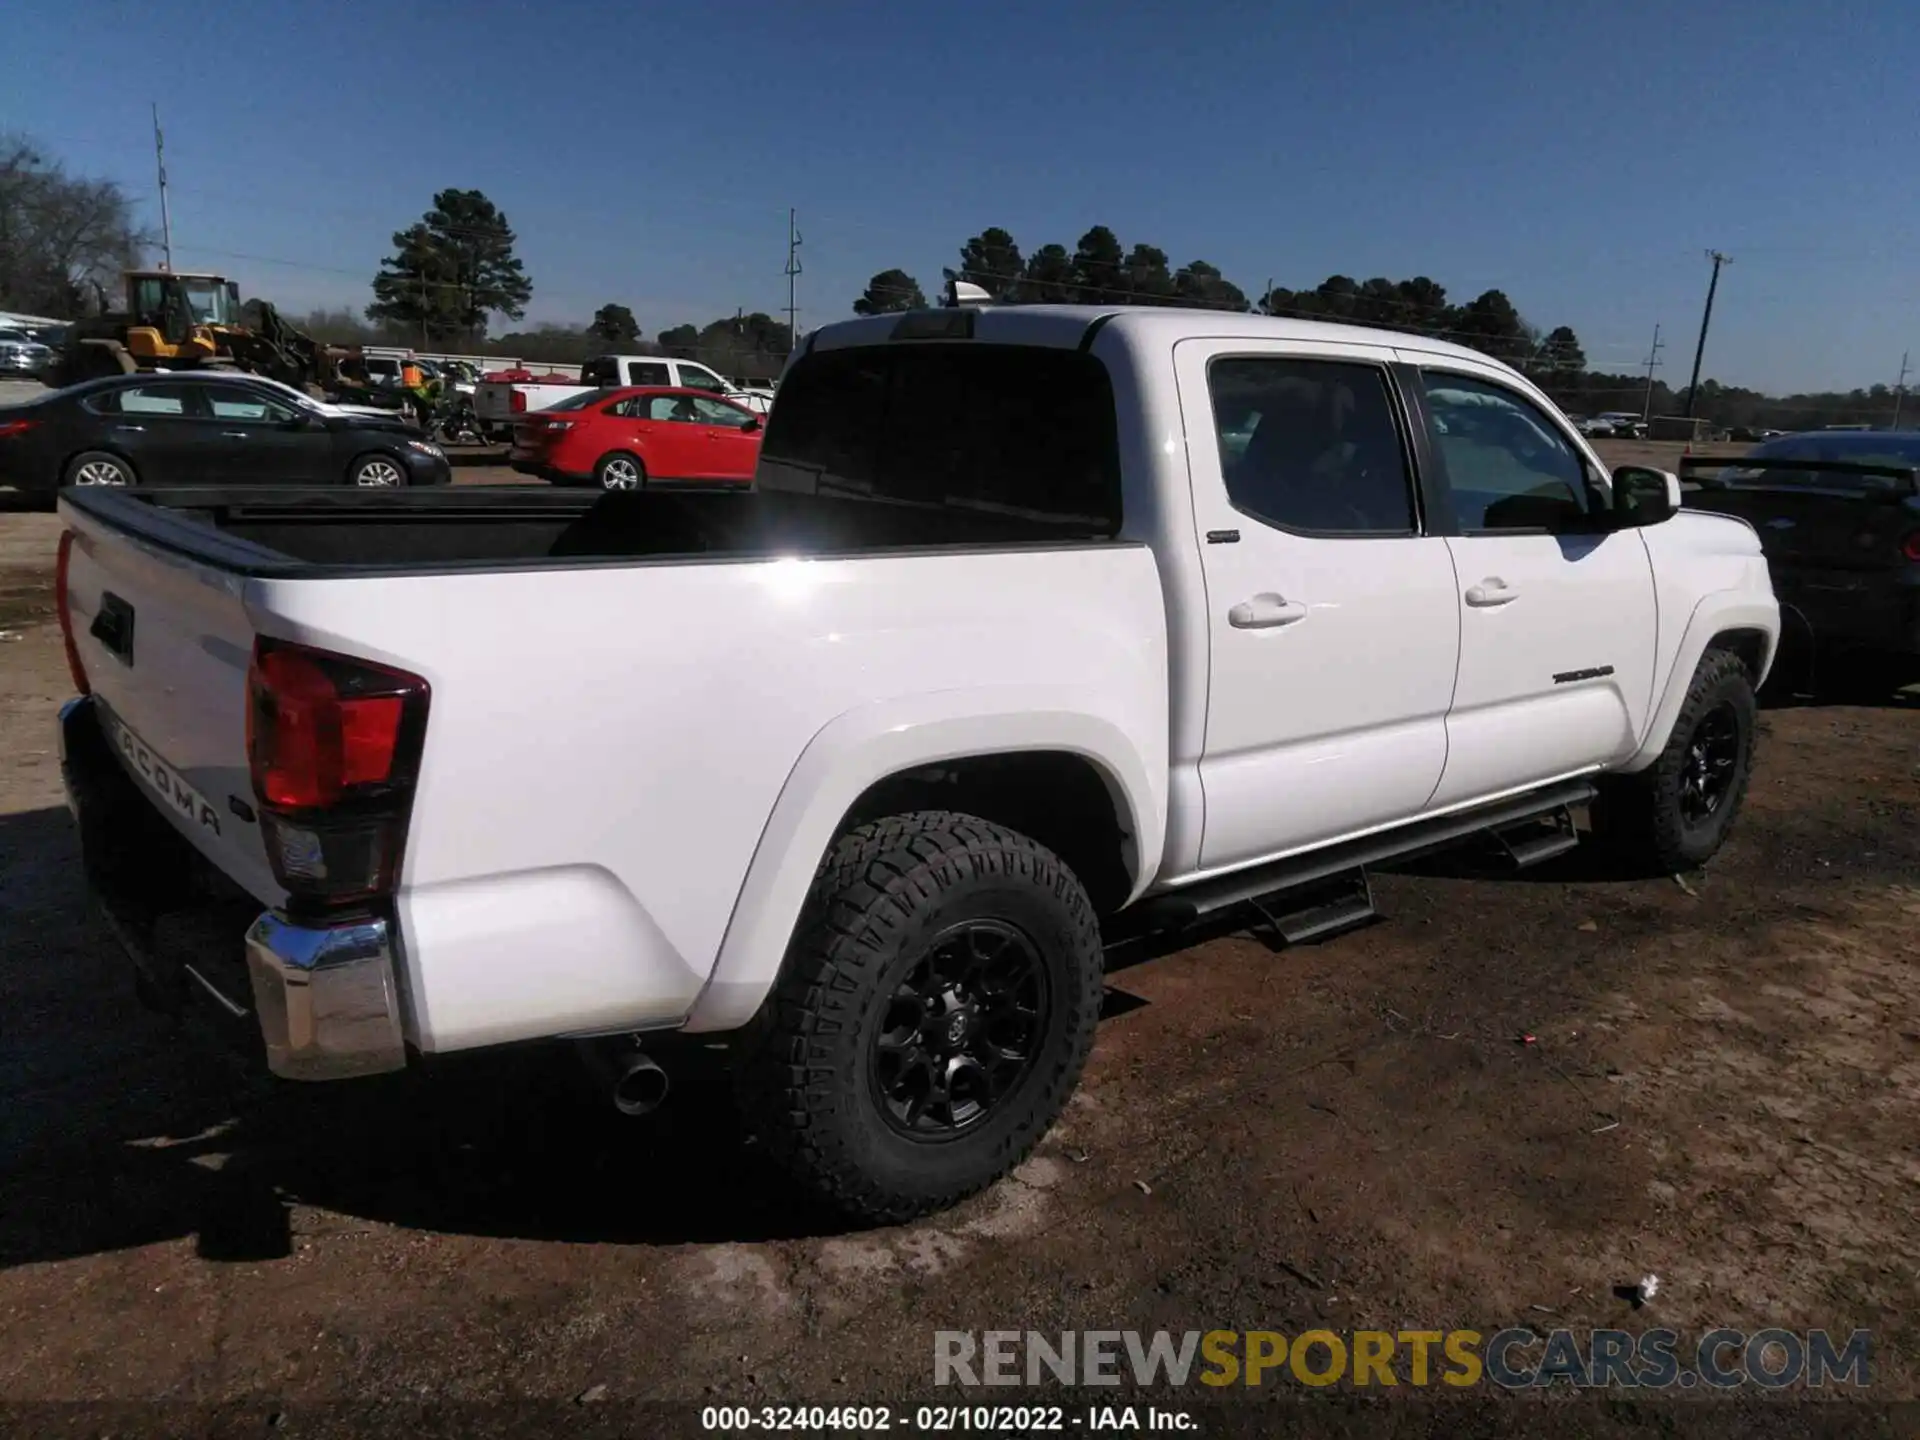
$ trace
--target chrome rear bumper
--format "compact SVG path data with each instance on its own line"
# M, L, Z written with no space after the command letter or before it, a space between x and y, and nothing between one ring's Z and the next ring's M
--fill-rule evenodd
M307 1081L333 1080L400 1070L406 1065L393 947L387 921L376 919L328 928L303 928L269 911L254 922L246 937L247 964L257 1013L271 1072L284 1078Z

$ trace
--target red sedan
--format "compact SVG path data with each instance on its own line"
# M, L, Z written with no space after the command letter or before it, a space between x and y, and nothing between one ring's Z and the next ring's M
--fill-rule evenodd
M761 444L762 416L703 390L657 387L590 390L525 417L517 423L509 460L515 470L559 484L592 483L606 489L635 489L651 482L746 485L752 482Z

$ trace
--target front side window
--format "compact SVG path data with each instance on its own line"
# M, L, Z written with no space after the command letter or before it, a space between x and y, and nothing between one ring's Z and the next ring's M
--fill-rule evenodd
M1587 466L1571 444L1534 404L1504 387L1474 377L1428 370L1423 375L1436 448L1443 463L1457 522L1464 533L1513 530L1554 531L1577 525L1587 514Z
M1417 528L1408 466L1384 371L1370 365L1285 357L1242 357L1217 359L1209 368L1209 386L1224 479L1231 504L1247 515L1280 529L1339 534L1409 535Z
M1111 383L1101 361L1075 350L966 341L886 344L819 351L794 362L770 415L756 482L760 489L1016 516L1089 535L1117 534L1122 516L1117 422Z
M692 397L692 402L699 417L706 423L731 428L741 428L755 418L751 413L738 406L703 396Z

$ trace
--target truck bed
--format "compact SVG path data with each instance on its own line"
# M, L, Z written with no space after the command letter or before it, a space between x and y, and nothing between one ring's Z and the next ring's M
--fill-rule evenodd
M1093 543L1111 539L1094 525L1062 524L1011 514L762 491L653 491L594 493L531 487L478 487L432 491L286 490L225 487L121 492L67 491L68 505L164 549L183 552L237 574L288 579L631 563L636 560L747 559L777 555L840 556L936 549L993 548Z

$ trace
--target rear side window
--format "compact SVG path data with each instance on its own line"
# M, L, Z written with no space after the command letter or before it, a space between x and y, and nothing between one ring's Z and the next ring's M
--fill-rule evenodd
M1209 384L1226 487L1233 507L1276 528L1334 534L1409 535L1416 526L1411 480L1384 373L1373 366L1308 359L1249 357L1217 359L1209 368Z
M636 363L629 367L630 383L634 385L665 386L672 384L668 366L661 363Z
M106 392L88 402L89 407L99 413L154 416L195 416L204 414L197 403L198 388L178 381L152 383Z
M597 357L586 362L582 368L580 378L582 384L598 388L618 386L623 383L616 360L611 357Z
M1116 534L1123 518L1115 410L1110 381L1101 362L1078 351L961 342L884 345L818 352L793 363L770 417L756 479L762 489L1006 514L1102 535Z

